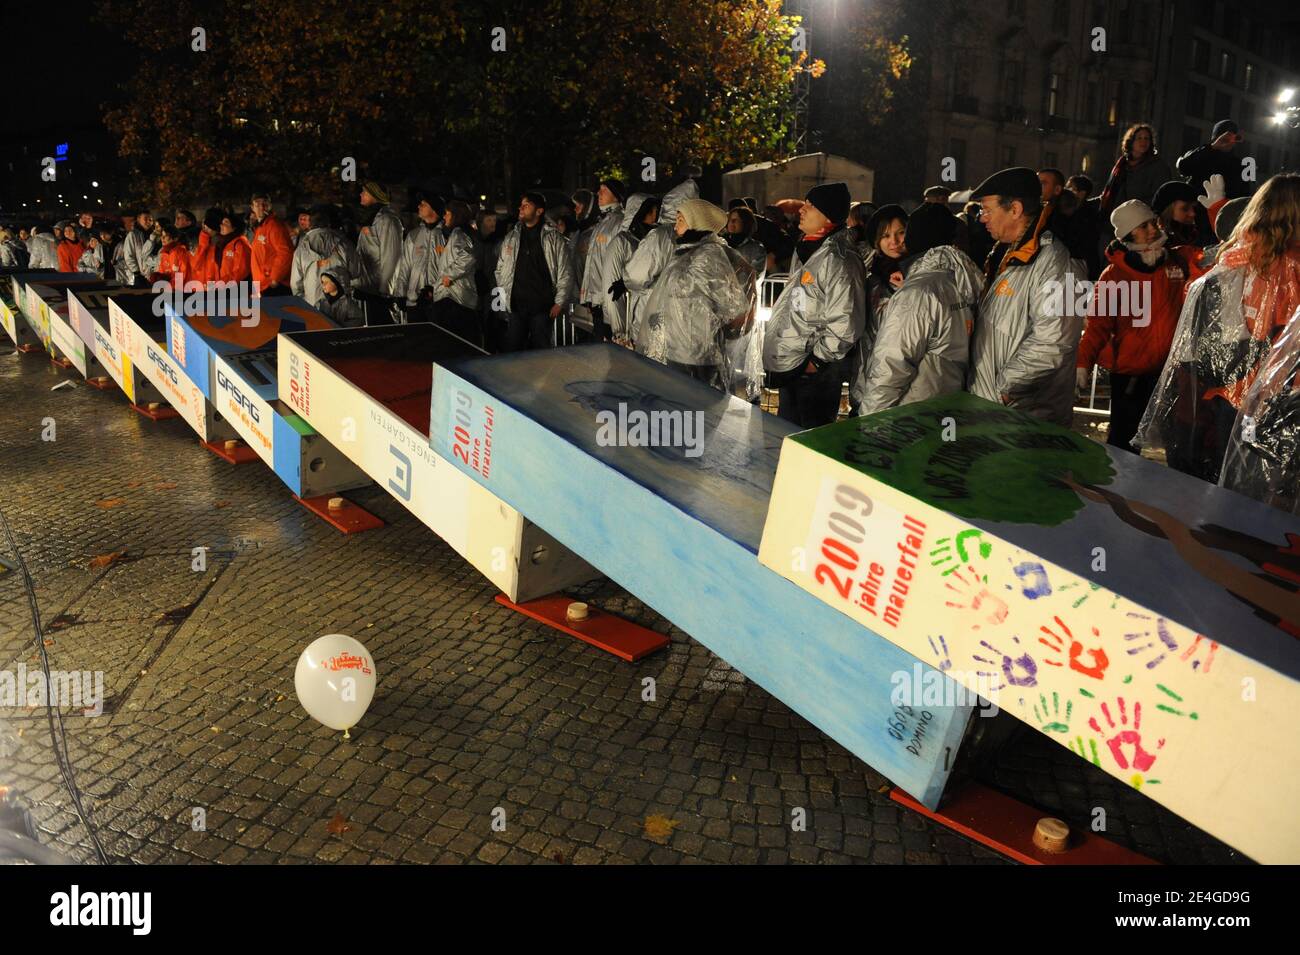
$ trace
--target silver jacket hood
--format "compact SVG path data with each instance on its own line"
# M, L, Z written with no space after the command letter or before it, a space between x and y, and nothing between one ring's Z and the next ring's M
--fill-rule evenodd
M872 318L864 340L873 342L869 350L864 348L861 365L851 387L853 401L862 415L963 390L968 367L970 335L984 277L973 261L955 246L947 245L928 250L910 266L904 283Z

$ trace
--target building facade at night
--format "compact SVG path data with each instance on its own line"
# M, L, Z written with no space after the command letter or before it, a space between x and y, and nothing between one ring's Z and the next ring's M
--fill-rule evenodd
M924 183L939 182L945 158L956 160L957 188L973 185L997 169L1017 165L1087 173L1099 189L1119 153L1120 138L1130 123L1153 122L1161 151L1171 165L1183 151L1207 140L1215 120L1236 119L1246 142L1237 153L1257 159L1259 180L1294 164L1300 155L1299 133L1272 121L1276 96L1284 87L1300 85L1300 29L1293 10L1267 0L1058 0L1052 3L999 0L989 4L967 7L942 29L935 48L949 51L930 59ZM1101 40L1095 29L1104 29L1105 52L1091 48Z

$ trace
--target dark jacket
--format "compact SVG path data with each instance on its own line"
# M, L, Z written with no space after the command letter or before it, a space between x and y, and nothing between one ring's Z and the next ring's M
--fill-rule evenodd
M1211 145L1205 144L1188 151L1177 162L1178 172L1199 192L1203 192L1202 183L1215 174L1223 175L1225 186L1225 196L1230 199L1251 195L1251 189L1242 178L1242 158L1234 153L1213 149Z

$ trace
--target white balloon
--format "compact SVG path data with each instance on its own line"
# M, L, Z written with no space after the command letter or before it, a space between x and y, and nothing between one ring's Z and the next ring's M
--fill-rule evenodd
M373 659L363 644L349 636L338 633L318 637L300 655L295 671L295 691L301 704L308 714L329 728L345 731L356 725L366 712L374 696L377 672Z

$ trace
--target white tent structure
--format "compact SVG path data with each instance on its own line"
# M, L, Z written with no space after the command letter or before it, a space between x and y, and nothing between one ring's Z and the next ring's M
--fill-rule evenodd
M784 161L751 164L724 173L722 177L723 204L725 208L732 198L755 196L760 211L766 205L787 198L802 199L813 186L830 181L847 182L853 201L872 200L875 173L871 169L844 157L823 153L813 153L794 157Z

